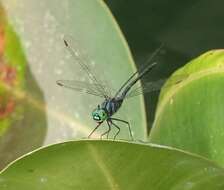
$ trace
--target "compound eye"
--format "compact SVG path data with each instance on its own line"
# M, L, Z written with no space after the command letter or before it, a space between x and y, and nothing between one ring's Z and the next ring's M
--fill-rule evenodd
M98 121L102 119L101 118L98 114L94 114L93 118Z

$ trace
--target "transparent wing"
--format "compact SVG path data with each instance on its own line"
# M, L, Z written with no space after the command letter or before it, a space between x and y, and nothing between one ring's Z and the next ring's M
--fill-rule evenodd
M96 96L103 97L105 96L101 94L98 90L98 88L102 88L103 86L96 84L92 84L85 82L81 81L69 80L58 80L56 83L60 86L74 90L84 93L90 94Z
M141 94L149 93L151 92L160 90L163 85L168 79L169 78L164 78L166 79L161 79L157 81L153 81L144 83L142 85L132 89L127 95L125 98L129 98L137 96ZM174 85L176 85L184 80L190 76L188 75L177 75L173 77L172 78L166 86L163 87L165 88L170 87Z
M99 80L96 76L97 76L89 66L88 64L91 64L91 62L88 56L79 50L80 49L77 41L76 41L70 36L65 36L64 38L64 42L66 47L74 59L81 67L86 73L89 78L95 85L95 87L98 92L98 94L101 94L103 98L104 97L110 97L111 95L110 90L107 89L105 85L102 85L102 81Z
M117 92L116 91L115 97L119 95L119 93L132 83L134 82L132 81L136 81L139 80L144 74L142 73L145 73L146 74L148 69L152 70L149 68L155 67L152 65L156 65L157 63L155 62L151 64L147 64L151 62L152 62L154 58L155 58L162 48L164 44L162 44L151 54L150 55L145 62L141 68L139 69L130 76L123 84Z

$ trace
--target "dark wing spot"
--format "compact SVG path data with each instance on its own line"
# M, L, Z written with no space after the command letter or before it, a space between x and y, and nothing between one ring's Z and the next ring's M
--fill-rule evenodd
M68 46L68 44L66 40L64 38L64 43L67 48Z
M63 86L61 82L60 81L56 81L56 82L59 86Z

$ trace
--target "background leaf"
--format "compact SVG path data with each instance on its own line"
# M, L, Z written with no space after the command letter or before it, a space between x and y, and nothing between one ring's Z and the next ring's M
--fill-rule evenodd
M165 145L175 147L205 156L211 160L213 160L223 166L224 162L224 154L223 147L224 139L223 116L224 112L223 103L224 95L223 91L224 79L223 71L224 65L224 50L214 50L206 53L193 60L175 73L170 79L170 80L177 74L189 74L189 77L176 86L163 90L160 96L156 114L156 118L150 135L150 140L151 142Z
M20 69L23 82L20 86L27 88L26 94L22 90L23 100L28 102L29 108L22 104L21 106L24 110L20 116L23 127L12 127L5 135L1 137L1 156L7 158L6 162L1 158L0 166L4 166L8 162L18 156L18 152L30 151L30 144L33 150L39 146L71 139L87 137L96 124L91 117L91 112L98 104L102 102L102 99L61 88L56 83L57 80L62 79L87 80L85 74L81 69L78 64L73 61L63 43L63 39L64 35L72 35L84 54L89 56L93 69L98 73L98 77L112 86L111 88L116 90L129 76L135 69L128 47L116 23L105 4L99 0L96 1L80 0L73 1L69 0L62 1L58 0L52 0L41 2L33 0L27 0L20 2L12 0L1 0L2 7L6 13L6 19L14 33L6 32L7 47L5 49L5 55L8 60L17 61L20 66L25 65L23 69ZM127 120L131 123L134 137L136 139L146 139L146 124L142 98L140 97L127 101L116 116L116 117ZM121 132L118 138L129 139L128 127L122 127ZM94 137L98 138L101 133L107 130L107 125L102 125L102 127ZM34 114L35 118L25 114L25 112ZM29 122L25 122L24 116L28 118ZM111 137L117 131L113 131ZM135 112L140 113L140 115L136 115ZM130 113L129 110L136 110ZM35 115L38 111L39 115Z
M43 101L43 96L35 80L30 72L24 52L19 38L9 23L3 8L0 4L0 20L5 21L0 23L0 44L1 48L0 53L0 168L2 168L11 161L28 152L38 147L42 144L46 131L46 120L44 112L40 109L38 109L34 102Z

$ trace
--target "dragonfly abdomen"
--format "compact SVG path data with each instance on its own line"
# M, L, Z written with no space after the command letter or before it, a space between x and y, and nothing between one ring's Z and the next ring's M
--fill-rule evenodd
M156 61L155 63L153 63L148 66L139 74L137 78L136 78L127 85L123 90L123 92L121 89L121 94L120 98L122 99L126 99L125 98L127 94L130 90L136 83L136 82L142 78L145 74L152 70L152 68L156 65Z

